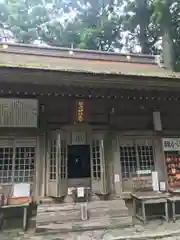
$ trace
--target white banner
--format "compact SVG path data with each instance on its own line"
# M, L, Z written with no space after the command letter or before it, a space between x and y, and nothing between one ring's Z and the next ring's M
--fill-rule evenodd
M159 186L158 173L159 172L156 171L152 172L152 183L153 191L159 191Z
M180 138L163 138L163 150L166 151L180 151Z

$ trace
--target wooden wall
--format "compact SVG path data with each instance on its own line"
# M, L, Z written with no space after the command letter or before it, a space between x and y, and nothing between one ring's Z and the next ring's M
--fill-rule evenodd
M96 125L103 125L110 126L116 129L123 130L153 130L153 111L161 111L161 117L163 130L171 130L180 129L180 102L174 101L138 101L134 100L126 101L102 99L90 99L86 100L87 105L88 117L86 120L88 124ZM75 99L68 97L46 97L40 99L40 125L45 127L56 128L66 124L73 124L75 120L74 113L75 103Z
M132 89L128 90L122 89L106 89L101 88L97 89L92 87L88 88L70 86L55 87L57 86L46 86L22 84L2 84L0 92L0 97L11 97L34 98L38 98L40 106L39 111L39 124L40 128L54 128L52 129L60 128L62 125L73 124L75 119L74 114L75 102L80 96L85 100L89 117L86 119L86 123L94 125L101 125L110 126L115 129L124 130L153 130L153 111L160 111L161 115L163 130L180 130L180 97L179 92L138 90Z

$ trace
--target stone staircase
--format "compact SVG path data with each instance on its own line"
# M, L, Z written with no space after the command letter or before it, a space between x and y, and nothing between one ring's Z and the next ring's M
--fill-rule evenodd
M85 231L99 229L104 229L123 228L132 225L132 217L128 215L128 210L123 199L118 199L120 200L100 201L88 202L83 205L80 203L54 204L56 203L46 204L42 204L38 206L36 220L36 232L60 232L81 231ZM86 220L82 220L82 210L81 212L82 206L88 209L83 213L87 213L88 219Z

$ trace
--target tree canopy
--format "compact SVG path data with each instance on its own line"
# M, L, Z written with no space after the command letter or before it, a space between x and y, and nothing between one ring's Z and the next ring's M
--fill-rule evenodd
M23 43L44 44L52 46L70 47L77 48L107 51L115 51L138 52L146 54L159 54L161 43L167 51L163 54L170 57L171 66L178 70L180 59L180 3L176 0L97 0L42 0L4 0L0 5L0 20L1 28L10 30L14 36L17 42Z

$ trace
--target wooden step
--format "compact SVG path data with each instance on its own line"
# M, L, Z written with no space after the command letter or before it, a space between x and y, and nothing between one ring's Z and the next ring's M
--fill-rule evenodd
M49 234L52 232L59 232L84 231L82 232L87 231L104 229L108 229L125 228L131 226L132 226L132 219L130 216L117 219L109 219L109 217L105 216L102 218L92 219L85 221L71 221L64 223L51 223L37 226L36 228L36 232L48 232Z
M128 215L128 210L123 200L113 200L111 201L104 201L90 202L87 204L88 214L88 220L84 221L81 220L81 203L57 204L47 204L39 205L37 210L36 225L36 229L51 229L53 232L53 229L58 229L62 231L68 230L66 231L73 231L74 228L80 229L82 230L84 228L88 230L92 228L93 229L110 228L119 227L123 227L128 226L132 224L132 217Z

